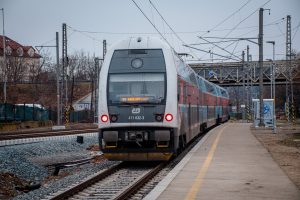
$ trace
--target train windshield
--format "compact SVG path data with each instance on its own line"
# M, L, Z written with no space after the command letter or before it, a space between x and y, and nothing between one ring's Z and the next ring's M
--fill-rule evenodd
M108 100L109 104L123 104L138 103L161 104L165 102L165 73L133 73L131 74L110 74L109 77L108 96Z

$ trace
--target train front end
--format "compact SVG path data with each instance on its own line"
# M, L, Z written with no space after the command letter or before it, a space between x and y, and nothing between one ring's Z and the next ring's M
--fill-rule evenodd
M124 41L119 44L108 53L100 74L99 95L99 141L100 147L106 158L110 160L138 161L141 160L168 160L176 150L176 137L177 133L176 122L176 106L168 104L173 91L167 87L170 81L175 81L171 72L169 72L167 66L170 61L166 58L163 47L153 48L158 46L148 39L143 40L138 38ZM177 106L177 101L173 103Z

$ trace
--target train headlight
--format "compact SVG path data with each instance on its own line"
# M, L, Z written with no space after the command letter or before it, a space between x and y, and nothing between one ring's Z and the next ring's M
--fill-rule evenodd
M163 114L156 114L155 116L155 120L159 122L161 122L163 119Z
M118 120L118 116L116 115L112 115L111 114L110 119L112 122L116 122Z
M169 122L173 120L173 115L169 113L165 115L166 122L167 121Z
M137 69L142 67L143 65L143 60L139 58L136 58L132 60L131 65L133 68Z
M105 115L105 114L101 116L101 121L105 123L108 122L109 117L107 116L109 115Z

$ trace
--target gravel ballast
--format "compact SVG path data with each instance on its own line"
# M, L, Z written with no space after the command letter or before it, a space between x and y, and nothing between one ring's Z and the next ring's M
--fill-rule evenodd
M91 157L93 152L86 150L90 145L97 144L98 140L97 134L90 136L84 136L84 143L82 144L76 142L76 138L72 138L61 140L55 140L19 145L0 147L0 173L9 172L34 184L43 184L39 189L15 197L15 199L40 199L50 194L77 182L90 175L113 164L113 162L106 161L98 163L91 163L80 166L60 170L60 174L65 174L65 176L58 179L53 178L49 179L51 173L46 166L52 164L77 160Z

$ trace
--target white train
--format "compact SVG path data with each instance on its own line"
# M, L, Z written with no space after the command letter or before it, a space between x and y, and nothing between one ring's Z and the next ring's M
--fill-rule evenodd
M98 111L99 117L99 145L105 156L111 160L168 160L172 155L176 155L189 142L205 129L217 123L228 120L228 94L226 90L200 77L164 42L156 38L135 38L131 37L116 44L107 53L100 74Z

